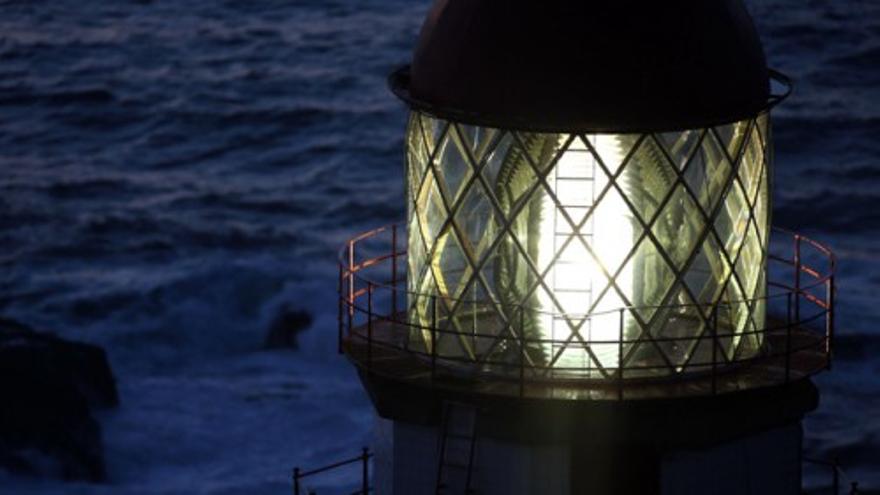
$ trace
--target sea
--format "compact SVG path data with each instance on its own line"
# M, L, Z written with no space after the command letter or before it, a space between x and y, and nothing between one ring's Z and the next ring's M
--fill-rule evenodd
M293 466L314 467L357 454L372 441L373 409L352 368L336 351L336 261L339 248L351 235L404 218L403 137L407 111L385 86L388 72L409 60L429 0L28 0L0 2L0 314L43 330L105 347L117 378L122 405L100 413L109 481L103 484L70 483L0 474L0 494L289 494ZM822 405L805 420L805 453L812 458L839 459L850 479L880 490L880 87L880 0L748 0L771 65L795 79L794 94L774 111L775 159L774 223L828 243L838 255L838 334L834 369L817 377ZM280 312L306 310L314 319L295 350L263 350L263 337ZM317 485L330 491L350 481L358 473L330 475ZM831 475L818 473L807 481L820 485Z

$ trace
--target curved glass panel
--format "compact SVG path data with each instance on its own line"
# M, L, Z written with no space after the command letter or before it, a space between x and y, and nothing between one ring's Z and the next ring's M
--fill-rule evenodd
M411 115L407 138L407 181L409 236L409 319L425 329L410 337L413 345L480 370L517 373L520 363L545 376L609 377L623 364L627 378L706 370L714 354L730 361L755 355L763 344L753 331L763 328L765 305L751 301L766 294L764 272L769 226L769 172L766 115L724 126L658 134L541 134L477 127L448 122L416 112Z

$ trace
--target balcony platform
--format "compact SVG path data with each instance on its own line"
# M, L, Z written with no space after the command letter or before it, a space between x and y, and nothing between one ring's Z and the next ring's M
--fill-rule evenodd
M735 364L722 364L700 373L688 373L677 376L633 379L573 378L564 374L554 374L552 369L546 376L537 376L534 369L524 370L521 381L518 366L512 364L510 373L486 372L453 363L444 365L445 360L432 360L429 353L406 350L407 332L413 331L410 326L389 321L376 321L371 331L366 326L356 327L344 341L344 352L361 372L425 389L434 389L450 395L482 395L544 400L573 400L606 401L659 399L710 396L778 386L805 379L827 368L830 363L824 336L804 327L793 327L789 335L787 330L767 332L763 355Z

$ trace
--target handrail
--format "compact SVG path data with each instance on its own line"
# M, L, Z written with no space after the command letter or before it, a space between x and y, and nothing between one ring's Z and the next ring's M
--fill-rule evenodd
M371 285L377 289L393 289L396 293L419 297L429 297L433 295L398 288L395 283L401 281L391 277L386 281L378 281L362 276L360 272L389 259L396 260L407 255L407 250L397 249L396 240L392 248L392 252L366 259L358 263L354 262L354 247L359 242L391 230L395 239L399 237L397 224L391 224L358 235L352 238L339 250L337 264L346 277L365 286L354 293L356 297L366 294L366 285ZM815 269L802 263L798 264L800 272L805 273L814 278L810 285L801 284L798 291L803 295L808 296L806 291L823 286L835 273L837 261L836 256L830 249L814 240L783 228L774 227L772 231L793 236L798 244L795 250L800 251L800 243L805 242L829 259L829 273L821 274ZM699 303L686 304L646 305L626 305L613 309L597 312L593 312L588 315L580 314L539 311L539 313L558 316L569 316L573 318L616 313L621 309L636 310L681 308L707 305ZM776 297L784 297L785 293L781 293L760 298L734 299L725 302L729 304L738 304ZM799 255L793 259L786 259L768 252L767 260L794 266ZM515 308L522 307L534 313L537 309L520 304L508 304L497 302L498 305ZM796 286L790 286L771 281L767 285L781 289L795 290ZM448 296L436 296L448 302L468 301Z
M458 301L451 297L413 292L404 285L406 261L406 250L400 248L397 224L372 230L350 240L339 252L339 351L343 352L345 339L366 345L367 365L372 365L374 349L399 350L431 363L431 376L435 375L438 364L460 365L473 364L519 371L520 381L524 380L525 370L531 370L533 376L548 372L588 370L592 380L616 380L621 384L628 373L634 379L633 372L666 370L668 375L679 374L684 367L690 372L711 369L714 390L717 370L754 361L784 359L785 383L792 377L792 360L806 352L821 356L823 368L830 368L834 333L834 277L836 258L829 248L807 237L782 229L773 230L794 240L791 258L768 253L767 261L793 270L792 281L768 280L769 293L757 298L702 303L628 306L587 314L565 314L493 301L493 306L503 313L504 327L492 334L477 330L476 325L465 334L437 320L438 304L442 301L448 307ZM586 340L579 335L564 340L513 335L518 314L521 322L523 311L534 314L568 318L572 320L588 320L620 314L620 331L618 337ZM695 336L656 336L644 331L634 338L625 336L623 329L625 311L698 308L695 322L707 331ZM548 366L535 363L526 355L525 348L534 345L556 345L584 350L589 354L595 346L619 346L618 366L604 366L592 357L588 366L564 367L556 362L561 354L555 356ZM717 316L719 309L770 302L786 305L782 320L767 323L761 328L747 327L735 334L719 332ZM520 352L520 362L492 360L488 356L465 355L455 356L438 353L436 344L446 334L474 340L493 339L493 346L502 344ZM624 363L624 351L640 344L660 345L675 344L691 346L683 365L675 365L664 355L665 363ZM398 311L398 300L402 297L430 299L424 322L411 320ZM773 337L777 343L775 348L763 348L755 355L737 355L735 345L728 350L720 350L734 339L754 338L762 343ZM422 349L388 339L388 332L393 326L424 333L425 339ZM696 348L711 340L711 360L695 358ZM805 259L818 255L827 262L827 271L808 264ZM390 265L390 276L375 278L375 270L385 270L384 265ZM362 256L377 243L383 246L375 256ZM820 333L814 330L813 325L825 321ZM475 316L480 310L474 302L473 311Z
M358 456L306 471L304 471L299 467L295 467L292 474L293 492L294 495L301 495L301 479L330 471L349 465L357 463L362 463L362 470L361 489L352 493L352 495L366 495L372 491L372 487L369 486L369 459L375 455L370 452L368 447L364 447L361 454ZM312 491L308 495L315 495Z

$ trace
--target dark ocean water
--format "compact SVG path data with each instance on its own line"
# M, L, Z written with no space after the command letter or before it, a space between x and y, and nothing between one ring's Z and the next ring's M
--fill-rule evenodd
M335 355L335 252L348 235L403 218L402 136L406 110L385 90L385 74L408 58L428 2L411 0L137 1L58 0L51 2L0 2L0 313L69 337L105 345L118 376L123 406L102 416L111 482L106 486L70 485L0 476L1 493L205 493L285 493L292 465L315 465L354 453L369 440L372 410L347 362ZM854 478L880 488L880 303L880 2L873 0L750 0L771 64L796 79L796 93L776 112L776 182L774 222L828 242L839 254L839 348L835 370L818 378L823 404L806 422L806 450L816 457L839 457ZM309 310L316 319L297 352L259 351L267 327L282 306Z

